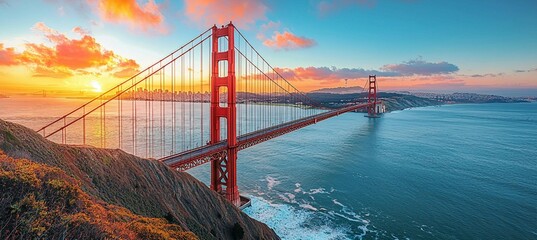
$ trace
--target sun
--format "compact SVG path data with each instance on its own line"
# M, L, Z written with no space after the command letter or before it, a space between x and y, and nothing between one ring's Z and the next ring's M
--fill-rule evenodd
M92 91L95 92L99 93L102 92L102 88L101 84L97 81L96 80L92 80L90 83L93 89Z

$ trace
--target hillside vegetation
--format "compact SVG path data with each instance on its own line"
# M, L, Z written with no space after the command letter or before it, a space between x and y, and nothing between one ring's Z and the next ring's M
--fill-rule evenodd
M410 95L401 94L395 93L379 92L378 97L386 106L387 112L401 110L408 108L430 106L439 105L443 103L432 99L423 98ZM309 93L306 95L323 106L329 108L338 108L350 104L354 104L358 102L362 102L363 103L367 102L367 93L338 94L330 93Z
M175 171L158 161L139 158L116 149L102 149L86 146L73 146L57 144L46 140L34 131L20 125L0 120L0 148L7 155L13 158L22 158L60 169L77 182L79 189L97 201L127 209L134 214L150 218L159 218L183 231L190 231L201 239L279 239L272 229L248 216L187 173ZM13 197L19 199L24 199L22 195ZM163 230L168 225L161 225Z
M193 233L185 231L178 225L168 223L166 219L150 218L136 215L127 209L97 201L81 190L78 181L68 175L60 169L41 164L25 159L14 159L7 156L0 150L0 197L0 227L0 239L86 239L90 238L105 239L198 239Z

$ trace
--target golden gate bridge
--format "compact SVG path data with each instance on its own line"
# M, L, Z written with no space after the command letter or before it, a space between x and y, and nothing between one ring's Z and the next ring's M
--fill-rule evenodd
M107 148L118 148L137 156L156 159L181 172L206 163L211 163L211 177L210 188L219 193L236 206L243 206L247 200L239 195L237 183L237 155L238 151L329 118L348 112L366 109L369 117L377 117L380 110L380 102L377 97L377 87L376 76L369 76L367 101L350 104L337 109L326 109L295 87L271 66L233 24L223 26L213 26L170 54L128 79L38 130L45 138L64 144L79 144Z

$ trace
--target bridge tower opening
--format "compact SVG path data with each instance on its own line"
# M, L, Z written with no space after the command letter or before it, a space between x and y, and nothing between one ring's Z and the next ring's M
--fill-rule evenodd
M212 56L211 95L210 124L211 144L215 144L221 141L220 137L221 129L220 119L225 117L227 126L227 152L211 160L211 181L210 188L215 191L221 194L236 206L240 206L240 197L237 184L237 173L236 169L237 163L237 141L236 124L237 120L236 105L236 88L235 67L234 26L231 22L226 26L219 28L215 25L212 29ZM227 88L227 105L220 106L220 88ZM222 62L227 62L227 64L219 64ZM223 73L218 71L228 71Z

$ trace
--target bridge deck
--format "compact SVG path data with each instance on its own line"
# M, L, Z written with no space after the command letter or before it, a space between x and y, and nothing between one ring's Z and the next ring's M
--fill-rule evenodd
M296 120L253 132L239 136L236 147L241 150L246 148L271 139L293 131L316 123L323 120L336 116L340 114L365 108L374 104L372 103L365 103L325 112ZM210 144L187 151L183 152L159 159L161 161L167 165L182 171L204 164L221 154L224 154L227 150L227 141L223 140L215 144Z

